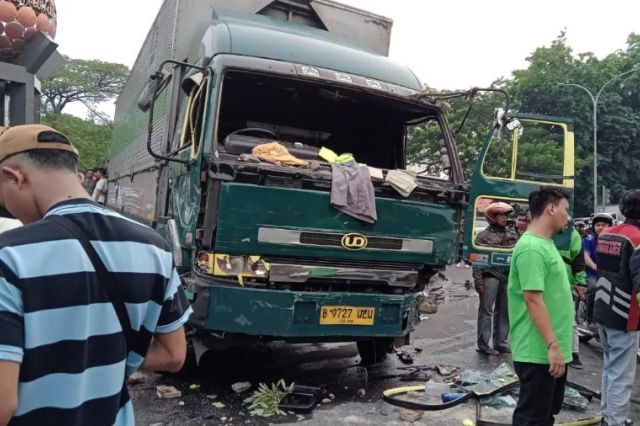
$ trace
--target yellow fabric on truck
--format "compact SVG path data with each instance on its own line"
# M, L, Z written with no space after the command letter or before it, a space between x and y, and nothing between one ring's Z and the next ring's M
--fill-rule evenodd
M273 163L280 163L285 165L298 166L308 166L309 164L307 161L299 159L289 153L286 147L276 142L272 142L255 146L252 150L252 154L262 161Z
M322 147L317 155L329 163L340 164L345 164L355 160L354 156L350 153L346 153L338 155L333 151L325 147Z

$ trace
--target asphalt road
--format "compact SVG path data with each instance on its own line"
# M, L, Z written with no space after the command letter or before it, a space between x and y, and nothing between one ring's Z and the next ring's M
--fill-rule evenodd
M130 386L138 425L226 425L296 423L305 425L372 424L398 425L407 423L401 419L401 409L382 401L382 392L388 388L413 384L425 384L424 380L402 381L398 378L384 378L384 376L408 373L397 355L392 354L381 364L369 369L362 368L355 344L296 344L275 343L240 348L213 355L207 361L207 367L187 378L147 375L140 384ZM438 312L423 319L415 333L412 345L406 350L414 356L413 366L433 366L441 364L467 370L492 371L502 363L510 363L510 356L488 357L475 353L477 298L472 288L465 288L464 281L470 278L470 270L466 268L451 268L447 274L449 281L445 282L445 299ZM324 399L332 394L335 398L332 402L320 405L308 414L263 418L250 416L242 401L251 391L239 394L231 390L232 383L247 381L255 388L259 382L271 383L281 379L303 385L320 386L325 390ZM595 390L600 388L601 360L601 348L595 343L581 345L581 358L586 367L583 371L569 369L569 380ZM415 423L421 425L461 425L464 419L476 419L475 403L470 402L445 411L424 413ZM595 399L584 412L563 409L558 421L568 421L588 417L598 412L598 405ZM487 407L482 410L482 419L508 422L512 409ZM172 385L184 393L180 399L157 399L156 386L160 384ZM640 420L640 405L632 405L632 418ZM634 387L634 398L640 398L640 381L636 379ZM211 405L219 401L225 406L219 409ZM443 379L435 372L433 381Z

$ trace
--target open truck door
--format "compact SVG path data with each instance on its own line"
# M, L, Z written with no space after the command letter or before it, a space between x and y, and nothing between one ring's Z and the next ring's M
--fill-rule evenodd
M517 232L515 223L511 221L522 211L528 211L528 194L542 185L559 186L570 192L570 212L573 208L574 168L574 137L572 121L564 118L524 114L511 114L507 117L498 112L499 117L493 130L486 139L480 152L470 183L469 205L465 216L463 257L477 268L507 269L510 264L513 247L495 247L477 244L476 235L489 225L484 215L485 208L492 202L504 202L510 204L515 211L508 226ZM553 238L559 249L567 249L570 241L570 226L562 233Z

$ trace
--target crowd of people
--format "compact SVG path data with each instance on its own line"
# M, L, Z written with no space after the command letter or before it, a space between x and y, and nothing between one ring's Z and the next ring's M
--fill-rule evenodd
M90 194L92 199L98 203L104 205L106 202L106 197L108 185L106 168L100 167L87 170L84 175L79 173L82 185L88 194Z
M568 210L569 194L557 187L542 187L529 195L529 212L519 212L512 227L508 216L515 211L510 204L495 201L486 207L485 216L489 226L475 237L475 245L513 249L509 269L473 269L475 290L479 293L477 351L488 356L511 352L515 370L521 383L518 403L513 416L513 425L552 425L562 405L568 365L581 370L575 313L581 300L587 305L588 327L599 335L603 351L601 403L604 426L621 426L633 424L629 418L631 393L635 376L640 324L640 190L631 190L623 195L620 208L625 221L616 225L612 216L605 213L594 214L589 228L582 222L576 222L571 229L569 246L561 251L557 249L552 237L571 226Z

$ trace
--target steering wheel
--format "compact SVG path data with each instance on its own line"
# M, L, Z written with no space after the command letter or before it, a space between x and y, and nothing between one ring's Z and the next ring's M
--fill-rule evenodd
M245 133L260 133L265 134L274 139L279 139L279 136L274 132L270 130L262 128L254 127L247 127L249 128L245 128L237 130L231 133L226 137L228 138L232 136Z

